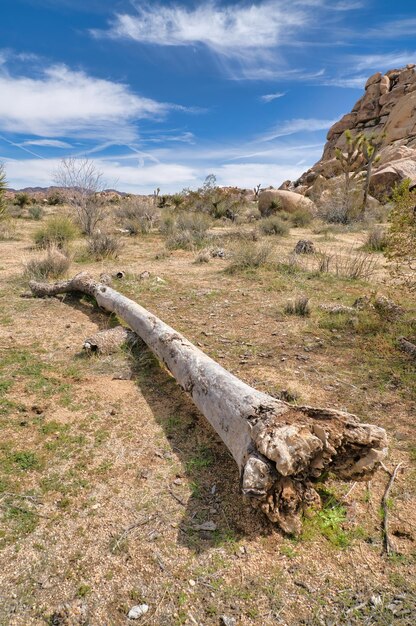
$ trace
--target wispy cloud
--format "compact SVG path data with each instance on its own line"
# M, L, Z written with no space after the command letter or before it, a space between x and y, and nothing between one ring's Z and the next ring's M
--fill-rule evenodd
M277 93L267 94L260 96L260 100L264 102L268 103L285 96L287 92L275 92Z
M44 69L40 76L14 76L4 71L0 76L0 130L41 137L73 137L106 139L116 137L120 140L129 141L136 137L135 121L145 118L153 118L163 116L169 109L169 105L134 94L127 85L90 76L82 71L75 71L64 65L54 65Z
M284 121L283 123L279 124L260 137L260 141L271 141L281 137L283 137L299 133L314 132L328 129L338 120L318 119L313 118L307 119L299 118L301 119L295 119Z
M50 139L33 139L31 140L27 140L19 144L21 146L37 146L53 148L66 149L73 147L70 143L58 140Z
M366 31L366 35L377 38L388 39L396 39L402 37L410 36L413 37L416 31L416 18L410 16L403 19L390 20L386 23L377 26Z
M396 51L382 54L352 55L349 58L349 62L354 65L355 69L359 71L375 69L381 71L387 70L393 67L400 67L409 63L416 63L416 51Z

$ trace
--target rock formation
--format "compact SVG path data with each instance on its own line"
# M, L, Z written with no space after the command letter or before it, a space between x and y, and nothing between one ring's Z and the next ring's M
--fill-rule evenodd
M340 166L336 158L336 149L344 150L346 143L345 131L349 130L352 136L359 134L383 136L379 160L375 166L370 182L370 193L378 199L382 199L389 194L396 183L408 177L416 186L416 76L415 65L409 64L405 68L389 70L386 74L377 73L370 77L365 86L365 92L350 112L329 129L322 159L296 181L292 190L316 198L325 187L325 181L340 174Z

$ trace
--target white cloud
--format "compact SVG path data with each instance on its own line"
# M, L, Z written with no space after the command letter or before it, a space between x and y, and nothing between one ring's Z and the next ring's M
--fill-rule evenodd
M115 187L121 190L136 193L151 193L155 187L159 187L163 190L179 190L184 187L198 182L198 172L192 167L175 163L152 163L138 166L136 162L132 164L125 164L115 158L111 160L98 159L93 162L103 174L103 179L109 187ZM14 188L22 188L28 186L48 186L53 184L54 173L59 167L60 159L36 159L16 160L4 159L5 167L10 186Z
M242 188L252 188L260 183L264 187L271 185L278 186L285 180L295 180L306 170L305 166L287 165L259 162L255 163L225 164L217 168L213 168L212 172L216 175L217 181L220 185L235 186Z
M21 143L20 146L28 146L32 145L36 146L56 148L67 149L73 147L67 142L51 139L37 139L35 140L28 140Z
M270 141L282 137L292 135L298 133L302 133L311 132L329 129L337 120L317 119L314 118L306 119L301 118L297 119L288 120L276 126L266 133L260 138L260 141Z
M286 92L277 92L275 93L262 95L260 98L261 100L267 103L271 102L276 99L278 99L285 96L286 94Z
M357 71L372 69L375 69L379 71L385 71L395 67L401 67L407 64L416 62L416 51L398 51L396 52L380 54L356 55L349 57L354 65Z
M64 136L107 139L116 137L123 141L130 141L136 136L135 121L139 119L156 117L165 114L170 106L134 94L127 85L93 77L82 71L74 71L64 65L55 65L45 69L40 77L14 76L4 73L0 75L0 130L43 137L60 137Z

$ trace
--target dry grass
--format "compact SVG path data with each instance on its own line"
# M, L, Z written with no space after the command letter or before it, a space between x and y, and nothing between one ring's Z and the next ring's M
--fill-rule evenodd
M70 258L59 249L54 247L49 247L45 256L30 259L25 263L24 270L24 276L31 279L45 280L50 279L56 279L66 275L71 264Z
M90 257L95 260L113 259L117 259L123 246L123 243L120 238L109 233L101 232L96 232L88 239L87 246L87 252Z

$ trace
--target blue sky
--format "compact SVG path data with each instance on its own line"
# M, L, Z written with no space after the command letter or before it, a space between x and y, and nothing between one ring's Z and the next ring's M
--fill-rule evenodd
M2 0L2 18L0 24L0 159L5 165L9 182L14 188L53 184L53 175L63 157L81 155L95 160L109 187L136 193L150 193L157 187L166 193L200 186L207 174L214 173L219 184L245 187L279 185L284 179L294 179L320 158L328 127L351 108L361 94L368 75L416 61L416 3L412 0L255 0L248 2L191 2L187 0L152 2L137 0Z

